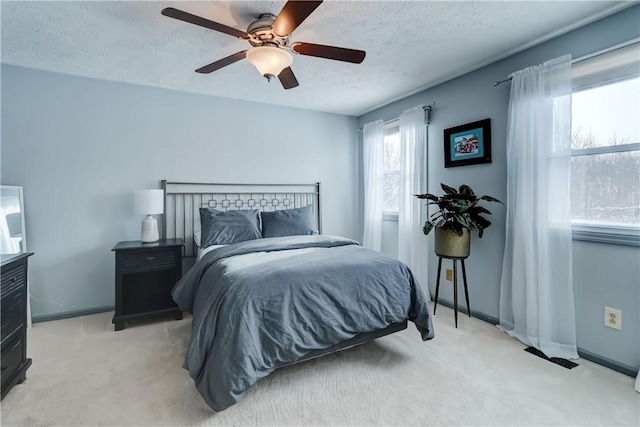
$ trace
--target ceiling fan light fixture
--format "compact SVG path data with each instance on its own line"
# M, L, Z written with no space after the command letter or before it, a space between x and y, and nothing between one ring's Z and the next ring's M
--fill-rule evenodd
M261 75L270 80L280 74L282 70L290 66L293 62L293 58L291 54L285 50L277 47L269 46L257 46L246 52L246 59L257 68Z

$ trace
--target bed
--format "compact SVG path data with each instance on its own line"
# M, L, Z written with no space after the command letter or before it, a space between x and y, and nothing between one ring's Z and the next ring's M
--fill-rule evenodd
M213 410L221 411L238 402L249 387L276 369L363 343L406 328L408 320L414 322L422 340L433 338L433 328L423 290L407 266L380 253L363 248L356 241L342 237L321 234L321 184L301 185L250 185L174 183L163 181L165 204L164 232L166 238L182 238L186 242L185 257L198 259L173 289L173 297L181 309L192 314L192 333L184 364L202 397Z

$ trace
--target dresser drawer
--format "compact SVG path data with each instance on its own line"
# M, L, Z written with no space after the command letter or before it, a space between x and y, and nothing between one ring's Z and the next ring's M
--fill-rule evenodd
M10 268L2 271L1 290L1 294L3 299L8 295L17 290L25 286L25 269L23 265L19 265L16 267Z
M3 298L0 316L1 320L1 325L0 334L2 348L6 343L9 338L10 339L15 332L24 326L25 312L25 305L24 300L25 296L24 292L15 292Z
M24 333L20 333L9 345L2 349L1 356L1 382L2 388L10 380L11 380L16 372L20 367L26 356L24 353Z
M139 253L135 252L125 253L122 254L122 266L123 270L151 269L152 268L174 267L176 264L176 251L159 251L157 252L153 252Z

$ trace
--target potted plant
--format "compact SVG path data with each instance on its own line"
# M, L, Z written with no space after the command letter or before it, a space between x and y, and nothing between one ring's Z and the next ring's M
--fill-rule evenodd
M503 203L498 199L485 195L478 197L468 185L461 185L458 190L442 183L441 186L445 194L441 196L437 196L428 193L415 196L420 199L428 199L427 205L433 204L438 206L439 210L431 215L429 220L424 223L423 234L428 235L435 226L436 231L435 240L435 251L437 255L450 258L468 258L470 251L470 231L478 231L478 238L482 237L484 229L490 226L491 222L480 214L492 214L488 209L478 205L480 200Z

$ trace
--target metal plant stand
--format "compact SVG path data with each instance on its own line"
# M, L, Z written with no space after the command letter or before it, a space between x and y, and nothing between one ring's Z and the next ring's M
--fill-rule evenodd
M469 317L471 317L471 312L470 308L466 274L464 259L467 257L451 257L439 255L436 286L434 310L434 315L435 315L438 302L442 261L443 258L451 259L453 262L453 273L454 311L455 326L457 329L458 311L457 281L457 261L460 261L462 269L463 281L467 309Z

